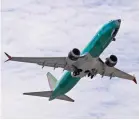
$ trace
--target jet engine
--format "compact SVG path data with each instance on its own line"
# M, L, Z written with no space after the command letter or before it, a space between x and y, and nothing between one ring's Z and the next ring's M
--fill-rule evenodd
M80 50L76 48L75 48L69 52L68 57L70 60L74 61L78 60L78 59L80 56Z
M108 58L106 58L105 64L110 67L114 67L116 65L118 60L116 56L114 55L112 55Z

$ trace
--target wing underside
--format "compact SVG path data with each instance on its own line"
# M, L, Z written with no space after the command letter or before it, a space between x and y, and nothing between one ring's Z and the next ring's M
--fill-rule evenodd
M98 73L103 76L109 76L110 78L115 77L121 78L124 79L131 80L135 82L137 85L137 82L134 76L133 76L129 74L114 67L108 67L100 58L99 62L100 60L99 64L99 68Z
M42 66L43 68L45 66L57 68L60 67L60 68L64 68L64 70L67 70L72 71L72 69L68 66L67 65L66 61L66 57L12 57L6 53L5 53L8 58L9 59L4 62L11 61L23 62L30 63L34 63Z

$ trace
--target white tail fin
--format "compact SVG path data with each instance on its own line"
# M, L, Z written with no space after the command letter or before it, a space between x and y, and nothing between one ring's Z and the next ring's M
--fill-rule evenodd
M47 76L49 85L51 90L53 91L55 88L57 83L57 79L49 72L48 71Z

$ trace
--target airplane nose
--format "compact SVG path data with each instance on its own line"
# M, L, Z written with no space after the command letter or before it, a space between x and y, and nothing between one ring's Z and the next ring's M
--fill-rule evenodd
M116 20L120 23L121 23L121 19Z
M116 25L116 27L118 27L119 28L121 23L121 19L118 19L114 20L114 21Z

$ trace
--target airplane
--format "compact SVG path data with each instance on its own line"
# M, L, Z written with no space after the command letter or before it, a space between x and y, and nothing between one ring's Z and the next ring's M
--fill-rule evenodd
M65 101L74 102L74 100L66 95L65 94L71 90L78 82L80 79L86 76L90 77L91 79L98 74L100 74L103 78L103 76L107 76L111 79L112 77L116 77L125 79L130 80L136 83L137 84L136 78L135 77L116 68L115 66L117 63L118 59L115 55L111 55L104 61L99 57L104 50L112 41L116 41L116 36L119 30L121 23L121 19L116 19L118 20L112 20L106 23L96 34L88 44L83 50L81 53L80 50L76 48L74 48L70 51L66 57L12 57L6 53L5 53L8 58L9 59L4 62L11 61L16 61L21 62L34 63L42 66L42 68L45 66L57 68L59 67L64 69L63 70L65 71L63 75L60 79L59 82L49 71L47 74L48 82L51 90L50 91L46 91L34 92L22 93L25 95L37 96L42 97L49 97L49 101L56 99L65 100Z

